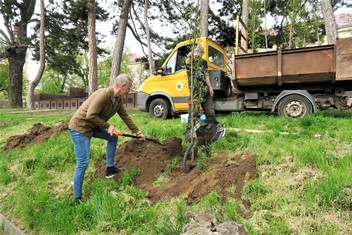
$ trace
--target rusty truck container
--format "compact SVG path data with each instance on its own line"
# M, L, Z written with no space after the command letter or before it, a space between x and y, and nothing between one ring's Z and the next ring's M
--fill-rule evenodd
M352 45L351 38L337 39L336 45L332 45L320 46L296 49L282 50L261 53L238 55L235 58L233 69L234 86L238 88L248 87L279 86L283 86L288 87L295 84L313 84L317 85L325 83L333 83L336 81L341 81L352 80Z

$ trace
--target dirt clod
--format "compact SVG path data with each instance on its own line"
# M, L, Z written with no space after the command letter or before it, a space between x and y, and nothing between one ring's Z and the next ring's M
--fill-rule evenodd
M4 148L6 150L10 150L18 148L22 148L29 144L33 144L40 143L48 139L53 136L55 136L68 129L68 121L66 121L56 126L50 127L42 125L44 124L38 123L34 124L33 128L28 129L26 133L21 135L17 135L9 137L6 142Z

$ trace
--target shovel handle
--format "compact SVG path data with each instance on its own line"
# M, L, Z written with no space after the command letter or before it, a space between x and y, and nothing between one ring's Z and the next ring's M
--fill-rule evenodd
M115 131L111 134L113 134L113 136L124 136L128 137L137 138L139 139L141 137L129 134L126 134L119 131Z
M112 134L114 135L112 136L122 136L123 134L123 133L118 131L114 131Z
M118 131L114 131L112 134L115 136L123 136L130 137L138 139L140 139L140 137L138 136L128 134L124 134L124 133ZM162 143L157 140L150 138L145 137L146 140L152 141L161 145L163 145Z

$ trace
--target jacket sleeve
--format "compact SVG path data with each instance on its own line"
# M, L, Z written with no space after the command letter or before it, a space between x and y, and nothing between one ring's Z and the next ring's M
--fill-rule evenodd
M86 115L86 119L98 126L98 127L102 129L106 129L108 128L110 124L105 120L101 118L100 114L107 103L108 101L108 95L103 91L97 91L94 98L91 102L88 108Z

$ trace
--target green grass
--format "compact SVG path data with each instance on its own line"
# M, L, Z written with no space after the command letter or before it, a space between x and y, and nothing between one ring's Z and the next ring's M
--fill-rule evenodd
M227 133L226 137L212 144L212 157L216 157L219 152L226 152L229 156L238 155L247 150L254 152L257 157L258 176L244 186L242 198L251 207L244 207L240 200L225 197L212 192L195 205L189 205L183 198L176 198L152 206L142 191L133 187L133 178L140 173L137 169L123 174L122 179L117 183L111 180L93 179L92 174L95 170L95 163L99 161L106 150L104 141L93 139L91 143L91 161L87 171L84 187L86 202L77 205L72 199L72 191L71 180L75 163L72 143L67 132L36 145L29 145L24 148L5 152L1 148L0 161L0 212L19 224L32 234L180 234L183 226L187 221L186 212L206 208L221 222L231 220L245 225L250 234L347 234L352 233L351 219L352 201L352 134L351 125L352 113L341 113L332 109L300 119L287 119L268 114L244 114L218 115L217 119L226 127ZM48 125L55 124L70 118L73 111L25 112L21 110L3 109L0 112L0 149L10 136L21 134L38 122ZM178 117L170 120L158 120L150 118L148 114L131 109L129 114L146 136L152 136L162 140L176 136L182 139L183 147L187 144L182 134L186 127ZM164 173L155 180L154 185L160 185L167 182L172 170L181 160L176 157L167 167ZM128 129L118 116L111 118L111 123L122 132L130 133ZM235 193L237 189L233 187L225 189L230 193ZM254 134L248 130L258 130ZM204 161L199 164L209 164Z

